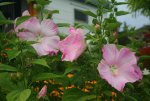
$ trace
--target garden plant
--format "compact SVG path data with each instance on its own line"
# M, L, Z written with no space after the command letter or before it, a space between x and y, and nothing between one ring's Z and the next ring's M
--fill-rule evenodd
M63 23L57 23L53 21L53 15L60 12L57 10L49 10L44 7L52 2L51 1L45 0L28 0L29 5L32 4L31 8L24 11L21 16L13 20L6 19L1 11L0 14L0 24L2 29L0 31L0 101L150 101L150 76L148 70L150 67L145 67L143 62L150 57L147 55L141 55L139 49L147 44L142 37L137 39L136 30L127 26L125 27L123 32L119 34L119 27L123 24L117 21L117 16L123 16L129 13L125 11L118 11L117 6L127 4L126 2L118 2L114 0L109 1L103 0L97 0L98 4L94 4L97 8L97 12L85 11L81 11L85 14L94 18L91 25L89 25L78 22L73 25ZM68 27L68 33L63 34L58 28ZM13 4L10 2L1 2L0 6ZM7 27L12 25L11 29ZM107 17L103 16L107 13ZM125 43L121 43L123 39Z

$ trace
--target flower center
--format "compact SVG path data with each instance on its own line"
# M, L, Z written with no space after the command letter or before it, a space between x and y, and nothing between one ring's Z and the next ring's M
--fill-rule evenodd
M40 43L42 40L42 38L43 36L39 34L36 39L36 41Z
M111 66L110 70L112 73L112 74L116 76L118 74L118 70L116 66Z

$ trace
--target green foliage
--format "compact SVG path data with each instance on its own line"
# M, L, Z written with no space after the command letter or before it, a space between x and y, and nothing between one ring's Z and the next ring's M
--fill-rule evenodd
M19 17L17 20L16 25L18 25L22 23L30 18L30 16L21 16L23 17Z
M11 20L7 20L4 16L2 12L0 10L0 25L5 24L12 24L14 22Z
M49 68L49 67L45 59L35 59L31 62L34 64L36 64L44 66Z
M17 56L22 52L17 50L17 49L14 49L7 51L7 53L9 60L11 60L17 57Z
M129 4L129 8L133 11L136 12L134 11L138 12L136 11L140 12L145 15L149 17L150 15L150 5L149 7L150 1L148 0L137 0L139 1L135 0L127 0Z
M77 89L68 89L70 90L66 90L62 99L62 101L85 101L93 99L97 98L96 97L95 95L89 95Z
M14 72L18 70L14 67L8 65L2 64L0 62L0 71L10 71Z
M85 14L91 16L95 18L97 17L97 15L90 11L81 11Z
M18 91L20 90L15 90L9 93L8 94L6 97L7 101L27 101L27 100L29 97L31 93L31 90L29 89L24 89L26 90Z
M11 5L9 4L14 4L14 2L2 2L1 4L0 2L0 6Z
M63 76L61 75L59 75L51 73L41 73L32 77L34 78L32 79L33 81L40 80L46 80L50 79L59 78Z
M116 16L120 16L124 15L129 14L129 12L123 11L117 11L116 14Z

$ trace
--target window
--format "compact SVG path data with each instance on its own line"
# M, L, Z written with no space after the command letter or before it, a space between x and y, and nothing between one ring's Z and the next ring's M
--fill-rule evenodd
M83 13L79 10L75 9L74 12L75 21L79 22L88 23L88 16Z
M15 19L17 17L21 16L21 12L27 9L27 1L25 0L0 0L0 2L14 2L14 4L7 5L3 6L0 6L0 11L3 12L4 16L9 19Z
M85 0L75 0L81 2L85 2Z

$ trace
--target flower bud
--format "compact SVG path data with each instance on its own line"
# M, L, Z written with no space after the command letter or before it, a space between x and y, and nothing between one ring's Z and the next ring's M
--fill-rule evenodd
M38 94L38 99L45 97L45 96L47 92L47 87L48 86L44 85Z

